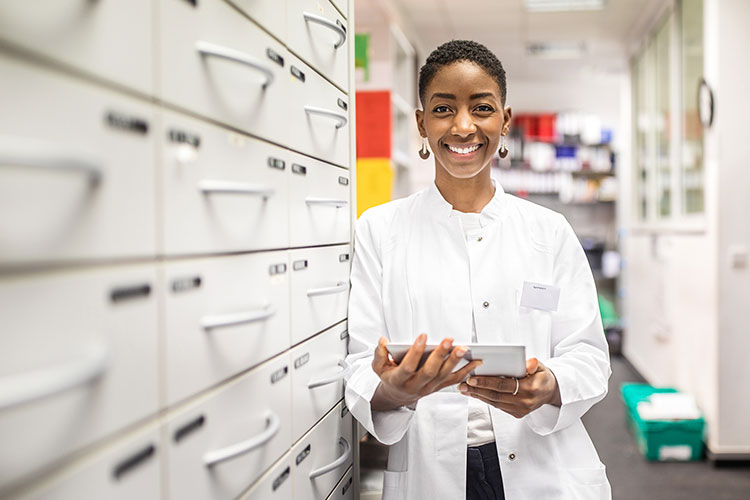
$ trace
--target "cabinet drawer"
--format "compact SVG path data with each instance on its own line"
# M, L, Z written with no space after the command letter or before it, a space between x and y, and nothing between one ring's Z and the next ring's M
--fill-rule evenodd
M170 498L203 500L236 498L281 456L291 445L290 397L291 385L288 353L271 360L238 379L220 387L217 391L173 417L165 427L164 438L168 467Z
M282 42L286 42L287 34L287 28L286 9L284 3L277 0L227 0Z
M292 498L292 487L291 474L292 466L291 457L288 452L284 457L275 464L267 473L262 476L252 488L243 495L241 500L288 500Z
M349 98L343 93L294 56L289 55L289 64L292 75L289 81L289 97L285 106L287 119L286 124L296 141L290 147L313 157L348 168L350 160L349 155L349 133L350 127Z
M288 129L289 115L280 112L288 107L288 59L285 47L223 0L204 0L197 2L178 0L163 0L159 2L161 23L160 36L161 57L160 74L161 87L158 93L164 101L260 137L287 145L294 140Z
M350 33L348 33L346 20L328 0L287 0L287 45L289 49L345 92L348 92L348 48Z
M342 401L307 434L294 445L291 455L294 464L293 469L294 500L323 500L327 498L344 474L352 464L352 418Z
M344 476L331 493L328 498L328 500L354 500L354 491L353 468L351 468Z
M309 246L349 242L351 237L351 219L349 171L300 155L292 155L290 169L290 243L292 247Z
M166 296L165 303L165 322L166 389L167 403L171 404L262 362L289 347L289 302L288 255L286 251L219 257L166 264L164 270Z
M155 266L127 266L107 270L67 272L0 280L0 315L3 325L0 346L0 487L157 411L158 403L157 358L157 281Z
M291 320L292 346L329 327L345 319L347 314L349 287L350 245L339 245L337 246L290 250L291 272Z
M27 0L5 0L0 3L0 39L86 72L148 94L152 94L152 6L150 0L51 0L31 2ZM57 94L52 94L56 99L61 97Z
M346 321L302 343L291 351L292 375L292 407L293 411L292 438L294 442L305 433L325 414L344 397L343 382L346 366L343 362L347 354L348 335Z
M152 424L134 432L101 450L83 457L75 462L60 474L48 481L36 483L31 489L9 498L13 500L82 500L88 499L127 500L157 500L161 498L160 485L160 470L159 457L160 451L158 426Z
M289 247L288 180L290 160L288 151L265 142L171 112L165 112L163 121L166 145L163 149L164 203L163 212L165 217L163 251L168 255L180 255L285 248Z
M0 156L0 266L42 262L146 256L155 256L155 186L153 125L153 108L148 104L69 77L0 56Z

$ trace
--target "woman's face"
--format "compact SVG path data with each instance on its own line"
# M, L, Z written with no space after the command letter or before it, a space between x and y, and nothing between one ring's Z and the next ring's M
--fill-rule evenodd
M422 137L426 137L435 156L437 176L447 174L455 178L466 179L476 176L485 169L498 149L501 137L508 131L511 115L510 108L503 108L499 85L483 68L469 61L458 61L440 69L426 88L424 110L417 110L417 124Z

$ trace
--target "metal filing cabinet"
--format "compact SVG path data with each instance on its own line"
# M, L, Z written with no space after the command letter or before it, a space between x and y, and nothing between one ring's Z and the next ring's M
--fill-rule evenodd
M356 178L354 174L353 0L63 0L36 7L19 0L0 4L0 275L0 499L39 499L354 499L358 469L352 419L342 400L347 348L347 309Z

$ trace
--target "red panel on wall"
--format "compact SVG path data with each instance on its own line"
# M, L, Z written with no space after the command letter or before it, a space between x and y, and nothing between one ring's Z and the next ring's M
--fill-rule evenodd
M391 104L390 91L356 91L356 128L357 158L391 158Z

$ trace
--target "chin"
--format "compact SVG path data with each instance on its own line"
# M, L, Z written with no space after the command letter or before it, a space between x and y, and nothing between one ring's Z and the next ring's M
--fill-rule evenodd
M476 177L489 168L490 163L488 160L483 166L445 166L442 162L438 167L450 176L457 179L470 179Z

